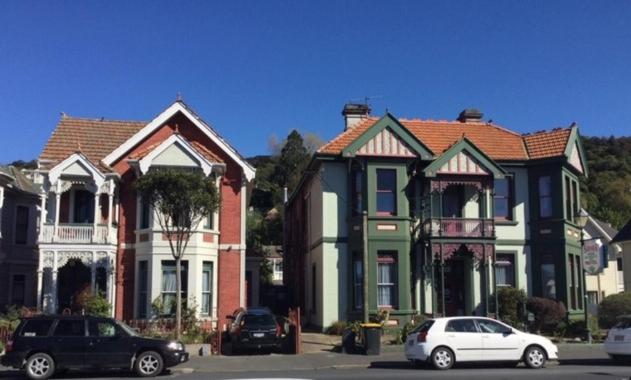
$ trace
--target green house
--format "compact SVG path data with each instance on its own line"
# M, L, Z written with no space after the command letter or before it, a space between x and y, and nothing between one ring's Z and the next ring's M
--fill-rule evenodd
M368 279L367 303L369 315L388 308L391 320L401 324L416 314L435 315L494 315L496 311L494 296L498 288L508 286L524 289L531 295L553 298L564 302L571 315L581 315L583 309L579 230L574 221L580 202L579 177L588 174L577 126L523 135L483 120L478 110L464 110L455 121L399 119L389 113L381 117L371 116L369 106L349 103L344 109L345 127L343 132L318 150L286 207L285 264L285 282L290 289L291 303L301 306L308 323L323 328L337 320L361 319L364 311L364 275ZM369 264L364 268L365 253Z

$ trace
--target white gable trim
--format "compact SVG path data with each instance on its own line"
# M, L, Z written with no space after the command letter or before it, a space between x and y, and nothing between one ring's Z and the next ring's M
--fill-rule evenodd
M49 180L52 184L56 183L62 174L70 167L74 164L78 163L84 167L89 172L91 177L94 181L98 190L102 186L105 180L105 175L98 170L83 154L79 153L74 153L63 161L51 169L48 176Z
M582 161L580 157L579 151L578 147L577 142L574 142L574 146L572 147L572 151L568 161L575 168L581 173L584 173Z
M170 147L174 145L178 145L195 159L198 161L200 167L206 176L210 175L214 167L219 166L225 166L225 164L219 163L214 163L208 160L195 149L191 145L188 141L178 134L173 134L143 158L138 161L139 168L142 174L146 173L152 165L153 160L168 149Z
M103 163L110 166L117 160L139 143L178 112L183 113L196 126L225 152L227 153L229 157L239 164L243 170L245 178L250 181L255 177L255 169L248 163L224 140L219 136L204 122L180 102L176 101L133 136L103 159Z

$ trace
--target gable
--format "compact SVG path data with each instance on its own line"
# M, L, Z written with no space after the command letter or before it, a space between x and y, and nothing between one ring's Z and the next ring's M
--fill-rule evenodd
M485 175L489 175L489 170L476 159L467 151L460 151L444 163L437 172L441 174L462 174Z
M356 154L359 155L379 156L402 157L417 157L413 149L401 138L388 127L382 130L357 150Z
M156 156L152 161L152 165L165 166L195 167L199 167L200 165L199 161L193 157L190 153L183 149L183 147L178 143L174 143L167 148Z
M495 178L503 178L506 173L503 168L496 163L474 145L467 138L463 138L448 149L440 156L426 167L423 171L426 177L434 177L438 174L477 175L491 175Z
M70 165L62 169L62 174L70 175L75 176L91 176L89 169L84 166L80 161L75 161Z
M574 145L568 161L569 161L570 165L571 165L581 173L584 173L583 166L578 147L576 143L574 143Z
M243 175L248 182L255 178L255 169L230 145L196 114L181 101L179 99L166 109L139 131L109 154L103 160L104 164L111 166L144 140L166 123L170 119L177 114L180 113L190 121L192 125L205 135L215 144L242 169Z
M357 155L409 157L411 158L418 157L422 159L431 159L433 153L409 131L391 114L387 114L371 126L345 148L341 152L343 156L352 156Z

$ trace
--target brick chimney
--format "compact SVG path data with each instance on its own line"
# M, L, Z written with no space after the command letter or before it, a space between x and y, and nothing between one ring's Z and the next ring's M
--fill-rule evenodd
M483 114L480 110L473 108L469 109L466 109L461 112L460 112L459 116L457 120L464 123L467 122L480 122L483 116Z
M342 114L345 119L345 126L344 131L354 128L357 124L370 115L371 109L367 104L347 103L344 107Z

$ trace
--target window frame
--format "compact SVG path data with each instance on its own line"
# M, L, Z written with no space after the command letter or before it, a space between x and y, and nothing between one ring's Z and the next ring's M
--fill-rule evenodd
M497 221L513 221L514 219L515 194L514 175L512 174L508 174L502 179L494 179L493 202L493 219ZM497 208L496 206L498 198L501 199L505 199L507 203L507 216L497 216L496 212ZM503 196L498 196L496 190L496 181L506 181L507 185L507 195Z
M354 310L363 310L363 276L364 272L363 267L363 254L356 252L353 256L352 276L353 286L353 297L352 301Z
M138 263L138 293L137 310L137 314L138 318L147 318L148 288L148 260L139 260ZM142 269L144 265L144 272Z
M517 288L517 277L516 258L517 256L515 252L496 252L496 258L495 269L494 273L495 273L496 284L498 288ZM510 267L510 273L512 277L512 284L501 284L497 283L497 278L499 277L497 274L498 267L503 268ZM511 265L497 265L498 261L500 263L499 256L510 257L509 261Z
M375 168L375 211L377 215L384 216L398 216L398 199L397 195L398 189L397 183L398 179L397 170L396 168L382 168ZM379 184L380 173L392 173L394 177L392 185L392 188L384 189L380 189ZM379 194L392 194L392 202L393 210L380 210L379 199Z
M165 266L169 267L171 262L173 268L172 270L176 277L177 274L176 264L174 260L161 260L161 272L160 295L163 307L161 315L175 315L173 314L164 312L166 307L165 304L165 295L171 295L176 297L177 293L177 290L171 291L164 291L164 282ZM183 308L187 304L188 288L188 260L181 260L181 281L182 287L181 292L183 304Z
M553 217L554 213L553 206L552 176L549 174L538 176L537 186L538 196L538 214L539 218L544 219ZM542 194L542 181L545 177L548 179L548 185L546 194ZM543 204L542 200L549 200L549 207L548 212L544 214Z
M398 293L398 282L399 278L398 267L398 251L378 251L377 256L377 306L380 308L384 308L397 309L399 300ZM385 265L391 266L392 273L390 275L393 277L392 282L381 282L380 275L380 266ZM380 303L379 289L383 287L389 287L391 290L391 297L389 305Z
M21 204L17 204L15 208L14 227L14 234L13 238L14 244L19 245L27 245L29 241L29 228L31 215L31 211L28 205ZM20 210L26 210L26 218L24 224L20 223L19 216ZM22 237L23 232L23 239L17 239Z
M213 306L214 286L213 288L214 280L214 262L210 261L203 261L202 266L202 278L201 297L200 314L206 316L213 316ZM209 272L208 279L208 290L204 290L204 273ZM208 310L204 310L204 298L208 298Z

